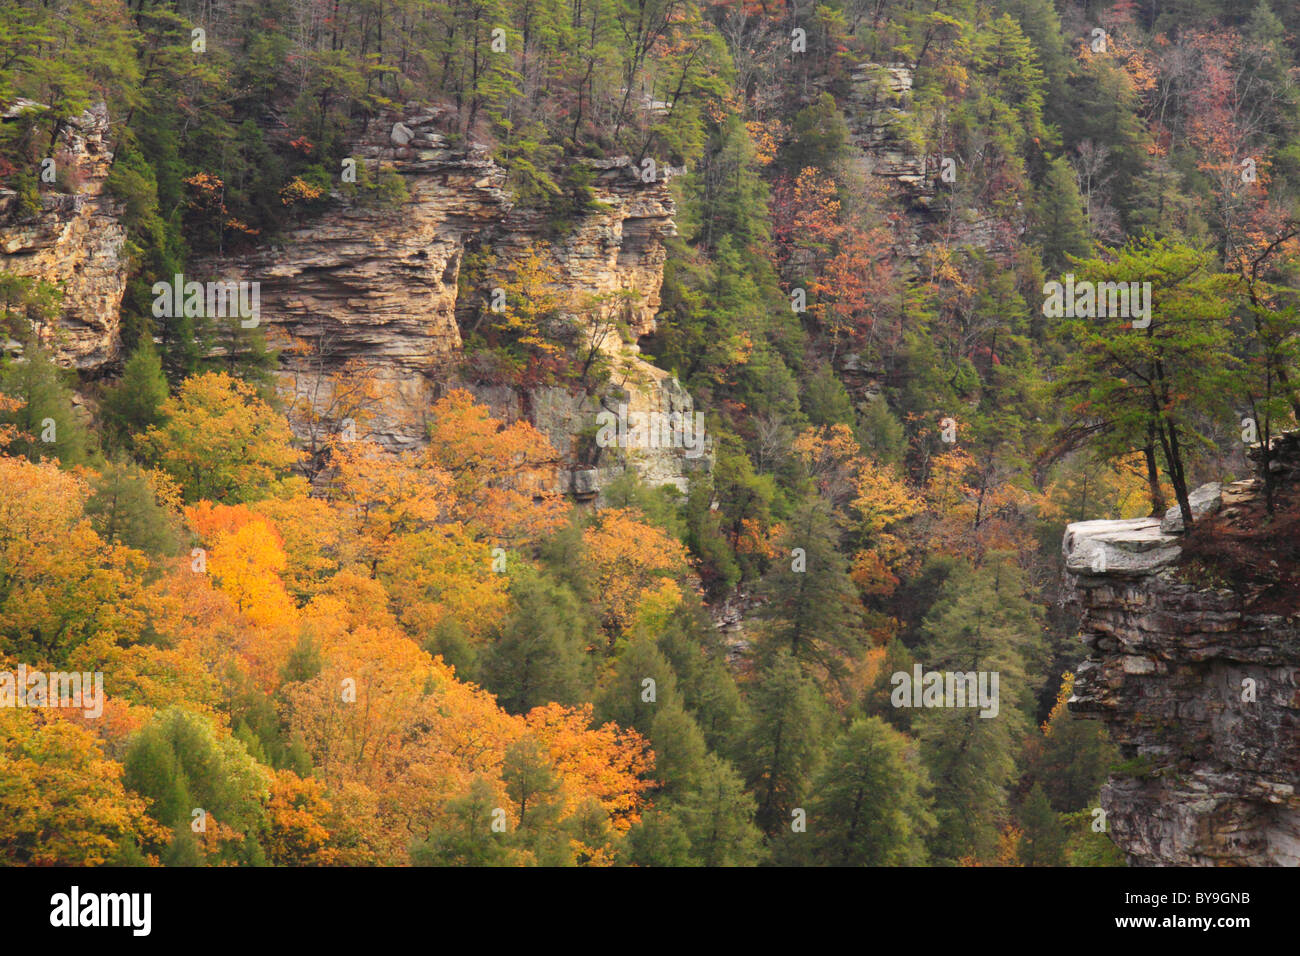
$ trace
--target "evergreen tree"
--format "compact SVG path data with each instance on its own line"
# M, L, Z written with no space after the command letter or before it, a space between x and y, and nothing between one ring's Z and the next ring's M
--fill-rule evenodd
M652 809L642 814L641 819L629 829L620 849L619 863L626 865L643 866L682 867L689 866L696 862L691 855L691 845L682 812L676 809L670 810Z
M1093 431L1093 442L1109 458L1143 450L1159 457L1183 515L1184 526L1190 530L1195 522L1188 501L1190 460L1198 444L1210 442L1203 421L1230 419L1232 412L1225 404L1237 387L1236 361L1230 350L1234 282L1217 271L1214 254L1170 241L1145 239L1131 241L1111 257L1088 260L1079 264L1077 280L1120 284L1141 294L1142 283L1150 283L1149 314L1140 317L1081 317L1062 320L1062 331L1074 345L1060 377L1059 392L1076 398L1083 419L1106 425ZM1097 295L1106 299L1109 313L1109 293L1098 291Z
M925 840L934 823L928 807L926 773L908 739L878 717L856 719L830 750L827 760L811 784L807 818L807 838L813 860L826 865L853 866L922 865L926 862Z
M697 787L683 799L679 813L689 839L692 857L702 866L748 866L757 863L762 854L762 835L754 823L754 798L747 792L739 775L725 760L711 754L705 758Z
M821 760L827 719L824 702L816 685L802 671L788 651L781 649L776 652L754 688L751 698L752 718L745 739L745 750L742 762L748 785L757 798L756 822L768 835L777 832L786 822L792 808L804 805L810 778Z
M179 535L172 515L159 503L154 486L139 467L111 461L91 481L92 492L85 505L85 511L97 533L106 540L126 545L156 557L167 557L175 554L179 545Z
M1026 648L1041 637L1033 606L1024 597L1020 576L1011 564L996 564L988 568L960 572L949 579L924 624L926 640L916 653L923 673L934 672L984 675L985 686L992 696L994 674L998 680L993 706L986 709L969 700L961 708L946 700L947 706L928 707L913 717L934 792L937 825L931 843L932 857L953 860L970 855L983 860L995 857L1000 826L1005 817L1008 789L1014 780L1016 754L1029 722L1021 708L1033 698L1026 694L1023 660Z
M168 396L167 384L158 355L151 345L144 343L137 347L126 362L120 380L105 389L100 404L106 446L111 451L127 451L133 448L134 441L151 427L162 424L162 406Z
M1087 252L1089 243L1083 198L1080 194L1073 169L1064 158L1056 157L1049 161L1043 180L1037 191L1038 198L1034 208L1035 226L1033 236L1040 246L1044 266L1053 274L1067 268L1070 256L1082 256Z
M1064 864L1067 835L1058 815L1052 808L1041 785L1034 784L1020 809L1019 818L1024 835L1020 851L1020 858L1025 866L1059 866Z
M241 743L232 736L219 733L209 719L174 705L160 712L130 740L123 762L125 786L150 799L156 820L174 828L173 842L188 840L193 820L202 818L206 827L209 818L248 836L260 830L267 789L266 771L251 758ZM260 857L260 849L250 840L236 851L238 862L253 863ZM178 846L172 852L187 859L192 855L187 848Z
M426 840L413 844L410 850L411 863L416 866L483 866L504 865L510 862L509 835L492 830L493 816L497 801L491 784L481 777L476 777L467 792L462 796L449 801L445 806L447 821L432 832Z
M597 697L596 711L599 722L613 721L623 727L632 728L648 735L658 713L665 705L680 705L676 676L669 662L659 650L653 637L647 634L636 634L622 647L615 660L612 672Z
M13 425L20 434L8 447L9 454L25 456L33 461L54 457L64 467L89 463L94 453L94 438L77 415L73 405L73 391L66 383L64 374L43 349L31 344L20 359L9 359L0 364L0 393L24 403L19 409L6 412L0 409L0 425Z
M503 707L515 713L524 713L536 706L553 701L575 704L583 700L588 687L586 648L597 624L568 588L526 566L512 574L510 588L514 608L497 639L485 653L483 676L485 685L495 693Z
M662 794L671 799L679 799L697 787L707 750L703 736L692 717L676 702L662 705L651 723L649 736L655 757L655 776L662 784Z
M835 676L843 671L845 658L854 656L861 648L861 605L843 555L836 550L837 532L827 508L819 502L806 502L790 518L787 531L777 547L779 555L761 588L766 601L762 613L769 626L765 640L769 651L784 649L805 667L816 664Z

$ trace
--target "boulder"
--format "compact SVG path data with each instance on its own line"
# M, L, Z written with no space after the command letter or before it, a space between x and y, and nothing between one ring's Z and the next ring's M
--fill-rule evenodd
M1189 503L1194 519L1217 512L1222 503L1222 484L1218 482L1203 484L1188 495ZM1160 523L1160 530L1167 534L1177 534L1184 532L1182 510L1176 505L1168 509Z

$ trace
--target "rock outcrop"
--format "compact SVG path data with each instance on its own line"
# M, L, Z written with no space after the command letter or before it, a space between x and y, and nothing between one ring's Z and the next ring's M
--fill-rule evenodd
M1070 524L1064 538L1067 578L1082 614L1080 629L1089 657L1078 667L1070 709L1078 715L1103 720L1125 761L1102 789L1101 801L1111 837L1134 865L1300 865L1300 610L1300 595L1283 564L1292 560L1294 525L1288 523L1300 485L1283 489L1276 517L1265 517L1260 480L1198 488L1192 501L1196 526L1191 538L1184 538L1181 515ZM1271 526L1279 540L1259 536Z
M641 360L634 340L653 331L666 255L665 240L675 233L667 169L647 182L627 159L591 163L594 202L560 238L550 235L543 213L513 203L504 172L481 148L453 148L442 133L436 112L411 110L371 126L354 148L367 170L400 176L407 196L398 207L361 201L336 191L324 212L303 220L271 244L246 254L197 264L198 279L260 283L260 322L271 345L281 348L281 387L322 415L329 415L340 373L371 376L381 399L367 410L366 436L395 451L415 447L423 441L426 410L442 389L458 384L471 388L503 419L527 418L549 436L564 460L556 476L561 489L590 498L615 474L630 466L651 483L684 486L688 474L701 465L672 448L597 455L578 448L600 409L620 402L666 413L690 408L690 398L662 371ZM531 252L538 255L557 301L593 302L597 319L616 319L627 332L606 334L598 344L614 374L612 387L596 395L558 386L497 387L462 372L462 321L473 321L512 267ZM467 255L490 249L494 265L470 278L466 271Z
M543 212L513 202L505 171L480 146L452 146L437 111L409 105L405 111L371 123L353 144L360 175L339 179L325 206L254 249L193 262L183 280L256 291L257 316L231 315L221 321L264 329L268 343L280 351L279 384L289 400L295 430L315 447L325 432L336 428L359 378L366 381L364 429L350 431L395 451L418 446L424 440L427 409L443 390L459 385L473 389L504 419L528 418L550 437L560 454L557 486L582 498L594 497L616 475L631 468L651 483L684 487L693 470L710 467L711 456L679 447L600 448L587 441L602 410L681 416L695 412L690 397L668 374L641 359L635 340L654 331L668 238L675 234L668 167L648 176L626 158L589 163L593 201L557 236ZM92 375L118 360L120 308L127 278L124 231L104 186L111 163L107 112L101 107L64 126L56 152L59 183L30 196L0 189L0 270L45 280L64 289L61 317L41 332L62 363ZM514 266L530 253L537 254L557 301L583 304L562 319L609 328L592 338L611 377L604 389L552 386L495 387L465 368L461 321L471 321ZM467 275L466 260L475 251L491 251L490 263ZM387 192L364 188L384 177L400 177L401 188ZM13 121L29 103L18 102L6 112ZM218 348L238 347L239 336L231 334ZM397 203L361 197L401 196Z
M39 208L31 208L15 190L0 188L0 271L46 281L63 288L58 320L37 331L42 340L55 349L62 363L83 370L97 369L117 358L120 308L126 285L125 232L119 221L119 207L104 190L113 157L108 139L109 119L102 104L63 124L50 167L56 183L43 183L37 195ZM3 122L16 122L23 111L38 105L20 100L6 109Z
M853 142L858 149L853 158L867 172L893 181L901 187L908 200L917 207L927 208L935 195L933 176L927 169L927 161L911 123L911 98L913 71L905 64L864 63L857 66L851 75L850 90L842 105Z
M1024 229L1023 216L1018 211L998 218L960 189L966 174L963 156L926 155L920 132L913 118L913 70L906 63L863 63L854 67L846 93L840 102L855 150L849 160L891 192L901 207L893 253L911 267L931 244L974 247L1009 260Z
M685 494L692 473L708 471L713 465L712 442L705 434L702 448L688 447L687 440L697 436L679 433L657 447L619 446L599 447L592 430L603 412L617 417L621 411L628 418L657 415L658 421L677 420L694 422L697 414L691 395L667 373L640 360L623 366L623 373L597 395L551 386L522 389L506 386L470 386L477 399L490 407L493 416L509 423L524 418L545 434L562 458L557 474L558 490L583 501L597 498L603 488L625 473L632 472L650 486L672 485Z

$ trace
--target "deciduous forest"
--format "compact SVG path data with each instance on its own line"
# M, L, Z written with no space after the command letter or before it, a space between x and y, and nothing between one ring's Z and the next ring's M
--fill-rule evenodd
M1207 636L1190 664L1160 643L1272 614L1255 631L1289 635L1300 592L1300 459L1292 448L1300 405L1300 7L1275 0L0 0L0 863L11 866L1102 866L1215 859L1213 825L1190 843L1150 836L1151 808L1107 778L1149 788L1214 761L1225 802L1300 775L1294 717L1242 762L1200 750L1218 707L1293 707L1267 681L1300 668L1294 648L1238 658ZM1296 862L1262 823L1247 862Z

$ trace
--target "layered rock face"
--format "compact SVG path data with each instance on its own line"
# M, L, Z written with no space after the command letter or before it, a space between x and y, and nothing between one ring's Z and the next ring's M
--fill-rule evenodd
M506 174L483 150L450 148L433 112L409 113L372 125L355 150L368 167L401 175L409 197L398 207L361 203L334 194L329 209L286 232L276 243L246 255L199 263L200 279L260 282L260 320L270 343L282 349L280 377L283 388L323 413L331 406L340 370L373 376L382 398L368 413L367 436L394 450L416 447L423 441L426 410L444 387L464 383L506 421L525 417L547 433L565 460L556 473L560 488L588 497L623 467L634 467L650 483L682 485L697 463L673 448L618 454L576 456L578 434L593 429L596 414L625 391L627 403L667 413L688 406L690 397L637 355L636 346L615 333L600 341L617 383L603 395L589 396L558 387L497 387L457 379L463 344L457 315L476 314L509 269L533 251L554 283L552 291L559 301L600 301L596 314L616 315L633 338L653 332L666 256L664 241L675 233L667 169L647 183L626 159L593 164L595 203L561 238L549 238L542 214L515 206L506 188ZM489 247L496 264L471 287L461 277L469 251Z
M866 172L893 180L900 185L911 202L920 207L928 207L934 196L934 185L927 171L927 163L919 145L909 133L913 71L904 64L862 63L852 72L850 92L842 105L853 141L858 148L856 159Z
M64 293L57 322L38 331L42 339L57 350L61 363L90 371L117 358L120 308L126 285L125 232L118 219L119 207L103 190L113 158L108 141L109 120L106 109L100 106L63 125L53 158L57 180L67 192L47 185L40 190L40 212L24 212L14 190L0 189L0 271L58 284ZM5 121L12 121L29 103L20 100L6 112Z
M658 415L657 421L667 421L671 415L684 422L703 421L703 413L696 413L691 395L667 373L642 362L638 366L642 375L637 382L614 383L596 397L551 386L522 390L505 386L474 386L471 391L492 410L493 416L508 422L524 418L544 433L559 453L563 464L557 474L558 490L582 500L595 499L608 484L629 470L650 486L671 485L686 493L691 474L709 471L713 462L711 439L682 429L655 447L632 442L603 448L596 444L590 429L602 413L618 416L621 408L626 417L636 422L638 416ZM691 447L691 440L702 436L702 446Z
M903 63L865 63L859 64L853 71L848 92L841 104L856 151L852 159L862 170L886 185L900 201L906 214L894 253L907 262L915 262L931 243L979 248L1000 257L1012 256L1024 222L1009 222L994 218L971 197L962 198L963 158L959 156L927 156L913 121L913 70ZM949 161L952 180L943 179L945 161Z
M1263 523L1262 482L1255 480L1199 488L1192 501L1197 524L1192 540L1185 540L1176 508L1163 518L1071 523L1064 538L1067 577L1082 613L1081 632L1089 656L1078 668L1070 709L1078 715L1103 720L1126 761L1102 789L1101 801L1111 837L1134 865L1300 865L1300 614L1300 598L1289 579L1244 576L1228 582L1215 554L1244 554L1242 542L1250 539L1266 567L1270 559L1254 536Z
M278 380L295 410L291 417L300 436L318 440L360 377L370 382L364 435L393 451L416 447L424 440L428 408L443 390L460 384L478 392L503 419L527 418L549 436L559 452L557 486L581 497L592 497L617 474L631 468L652 484L685 485L690 474L712 460L679 447L601 449L583 441L602 410L692 414L691 399L670 376L641 359L634 340L654 330L668 237L675 234L668 168L648 176L625 159L592 163L594 202L559 238L551 235L542 214L513 203L504 172L481 147L453 148L442 133L438 112L411 107L368 126L353 150L366 172L400 175L407 196L397 206L359 200L367 191L331 193L329 206L252 251L194 262L183 282L256 284L257 320L234 314L220 321L261 326L281 357ZM0 269L58 284L65 292L59 323L43 332L61 362L91 374L118 359L120 309L126 282L125 234L104 185L111 163L107 113L101 106L65 127L56 156L67 192L42 189L40 213L23 216L16 192L0 189ZM598 395L561 387L495 388L459 374L464 354L459 320L473 313L529 251L537 255L558 301L584 302L586 318L624 327L598 340L612 382ZM470 285L462 275L470 251L489 248L496 262Z

